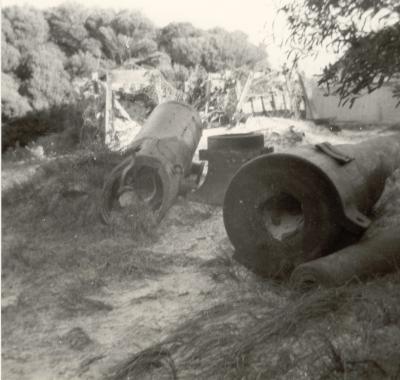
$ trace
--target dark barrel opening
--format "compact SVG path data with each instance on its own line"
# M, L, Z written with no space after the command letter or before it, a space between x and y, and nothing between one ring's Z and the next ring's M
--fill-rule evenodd
M127 207L138 200L146 203L154 210L160 209L163 198L163 188L162 181L157 169L149 166L141 166L138 170L129 184L119 196L119 203L121 207Z
M285 192L278 192L260 204L259 209L264 226L272 238L281 242L297 237L302 238L304 226L304 215L302 205L300 201L292 195Z

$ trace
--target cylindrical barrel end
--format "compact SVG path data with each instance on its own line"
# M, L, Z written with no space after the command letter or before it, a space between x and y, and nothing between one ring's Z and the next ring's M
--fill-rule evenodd
M320 256L331 250L341 226L338 220L337 210L341 209L340 200L334 186L322 170L311 162L297 155L282 153L257 157L242 167L233 178L225 194L223 213L224 222L227 233L236 250L236 259L260 274L272 277L288 274L296 265Z
M182 178L189 172L193 156L199 142L202 132L202 127L200 117L194 109L186 104L174 101L170 101L157 106L127 151L128 158L115 168L107 179L103 190L102 213L102 218L106 223L110 218L110 212L117 198L121 207L129 204L129 200L135 200L136 198L148 206L154 213L156 220L160 221L172 204L178 194Z
M294 287L301 288L309 288L317 286L330 287L343 285L357 279L361 280L370 277L395 271L400 268L400 227L387 230L375 237L347 247L337 252L300 265L294 270L290 278L290 282Z

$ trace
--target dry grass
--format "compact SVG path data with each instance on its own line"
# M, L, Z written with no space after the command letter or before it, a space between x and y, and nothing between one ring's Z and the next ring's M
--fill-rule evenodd
M238 285L242 285L245 280L248 273L243 267L234 260L232 256L233 250L230 244L222 244L220 243L214 251L216 257L201 264L201 268L216 282L223 282L228 280L232 281Z
M374 341L371 337L377 332L398 325L400 318L400 307L394 307L400 293L399 275L384 279L376 280L365 286L357 285L333 289L319 289L308 294L295 293L280 306L271 307L262 297L254 296L230 301L201 313L181 326L163 342L145 351L145 355L163 350L169 352L177 369L177 376L181 379L290 379L389 378L396 375L399 354L395 337L388 340L386 345L379 354L373 350ZM119 380L131 378L141 379L136 372L136 364L144 353L140 351L110 371L109 378ZM367 326L372 329L366 337Z
M87 297L83 296L80 289L72 289L59 297L59 307L62 312L59 314L59 318L67 319L78 316L86 315L90 315L99 312L107 312L113 310L113 306L105 303L105 302Z
M375 279L366 284L353 284L334 289L316 289L306 294L289 289L283 284L273 284L256 279L241 271L232 259L232 250L225 245L216 250L216 257L202 265L202 269L209 273L217 282L230 279L236 290L229 300L188 320L162 342L146 350L146 356L164 349L169 352L175 365L179 379L366 379L398 379L400 374L400 352L398 344L400 340L400 309L398 301L400 297L400 277L398 273ZM399 170L388 181L384 194L375 209L375 219L368 236L397 222L400 213L397 205L399 198ZM132 378L140 379L151 373L150 366L147 372L136 372L136 364L144 352L136 353L110 370L109 378L116 380Z
M176 368L169 351L160 347L156 347L141 352L141 354L136 356L125 366L116 368L114 373L109 376L110 379L121 380L126 379L151 378L170 380L174 380L178 379Z
M83 229L101 228L99 210L104 179L114 166L122 160L120 154L102 153L83 153L78 155L61 157L42 165L35 176L26 182L4 193L2 197L4 213L3 221L11 223L15 227L30 230L47 229L65 232L77 231L81 233ZM132 238L137 240L149 233L154 227L150 212L143 204L137 204L109 228L103 228L105 233L110 232L116 233L120 231L130 233Z
M264 302L271 296L262 297L263 289L255 287L253 294L258 294L259 298L230 301L221 317L206 313L182 326L177 333L163 342L162 346L173 347L172 356L176 363L180 378L221 379L295 378L314 379L365 379L396 378L400 370L400 356L398 348L400 313L398 302L400 295L399 273L379 279L375 279L366 285L360 284L329 290L321 289L305 294L293 292L283 306ZM392 225L399 216L398 199L399 171L389 179L384 195L376 208L376 218L370 232ZM229 256L223 254L212 262L219 275L237 273ZM280 291L275 284L274 292Z
M4 349L8 352L24 352L28 350L46 352L46 360L52 360L63 351L63 362L57 359L62 368L68 368L70 359L76 351L75 359L93 349L98 349L98 341L92 332L89 338L74 328L81 326L84 330L91 331L83 321L96 321L110 317L115 322L115 310L119 305L107 292L117 283L124 287L137 286L137 281L156 278L164 275L169 265L173 264L167 254L146 249L158 236L150 219L140 219L141 207L137 205L136 219L122 214L117 222L109 226L104 225L99 218L99 205L105 175L122 159L117 155L105 154L83 154L77 157L62 157L44 164L34 176L26 182L3 193L2 282L6 284L2 296L9 299L8 304L2 304L2 336ZM23 364L10 362L7 367L10 374L15 368L25 371ZM89 370L92 361L85 361L79 371L83 373ZM72 330L71 334L66 335L66 326ZM102 356L97 351L93 361ZM59 373L55 372L50 376L58 378ZM60 344L56 335L59 328Z
M109 379L296 379L395 379L400 373L399 324L400 275L393 275L371 281L366 285L356 284L336 289L319 289L306 294L291 290L283 284L264 281L249 273L232 259L232 249L227 242L216 243L214 258L205 262L203 257L165 254L160 247L156 250L150 246L157 238L151 219L140 205L135 205L110 226L101 225L98 216L98 205L105 175L120 161L122 157L99 153L58 159L48 162L31 181L3 195L3 277L22 280L16 302L11 302L3 309L4 327L2 333L5 339L18 329L26 337L41 327L48 335L49 321L57 326L71 320L71 335L65 329L60 335L71 349L79 351L85 345L91 349L90 338L96 345L96 337L91 331L89 338L75 328L83 320L97 321L118 314L120 305L107 292L117 282L125 290L139 285L143 279L161 277L171 264L180 268L188 264L199 267L199 271L211 277L219 287L223 282L232 291L221 303L190 318L158 344L131 355L108 372ZM166 216L160 228L168 233L178 228L195 228L212 215L210 210L186 207L183 201L182 207ZM105 357L110 361L110 352L97 351L82 362L81 373L87 372L92 362ZM136 303L164 297L163 292L146 294L136 299ZM394 192L387 195L388 207L378 208L376 212L386 214L394 200ZM126 330L133 327L127 323Z
M155 226L149 212L141 205L133 205L137 209L129 210L129 215L123 214L108 227L100 221L99 210L104 177L121 159L120 155L102 152L95 154L84 153L74 156L61 157L44 164L36 175L22 184L3 193L2 200L3 235L2 250L2 278L20 276L30 285L21 292L17 309L8 314L11 319L15 317L15 312L36 307L35 303L54 304L58 317L66 318L110 310L111 306L89 298L91 290L100 288L111 279L128 279L137 280L145 277L162 275L171 263L167 255L142 248L156 239Z

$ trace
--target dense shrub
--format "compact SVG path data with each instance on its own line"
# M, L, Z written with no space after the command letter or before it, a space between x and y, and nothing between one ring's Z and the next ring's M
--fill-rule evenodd
M47 109L47 108L69 102L72 93L71 78L64 68L65 57L61 51L56 45L49 43L40 46L26 55L23 65L23 70L26 76L25 80L21 86L21 93L29 99L33 109L38 110Z
M6 96L2 96L2 112L3 116L2 120L6 121L11 118L22 116L31 110L29 103L26 97L21 96L19 92L19 84L16 78L11 75L2 72L1 89L2 94L6 94Z
M208 71L215 71L227 68L246 66L253 66L261 58L265 58L265 53L247 41L247 35L237 32L230 33L220 28L209 31L198 29L189 23L173 23L161 29L157 29L152 22L139 11L116 11L103 9L91 9L75 4L63 4L44 11L27 6L21 7L15 6L2 8L2 120L8 124L5 128L7 137L3 146L11 146L17 141L25 145L30 138L60 129L53 124L66 125L70 121L67 114L60 113L66 119L61 121L54 111L65 105L73 104L74 100L72 83L77 78L87 77L94 71L112 68L132 60L139 60L156 67L176 86L182 89L184 82L189 78L189 70L201 66ZM11 126L22 130L9 132ZM49 115L54 119L48 121ZM31 133L26 130L32 128Z
M82 118L84 103L80 102L72 102L67 104L63 104L39 111L29 112L24 116L10 120L6 123L2 125L2 152L17 145L22 146L26 146L31 142L42 136L48 136L65 131L60 137L64 140L60 142L65 144L65 149L78 145L80 129L83 122Z

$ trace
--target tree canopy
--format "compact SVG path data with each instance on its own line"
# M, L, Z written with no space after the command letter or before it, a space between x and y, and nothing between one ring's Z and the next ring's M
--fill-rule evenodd
M267 58L265 51L251 44L244 33L238 32L231 33L219 28L209 31L201 30L188 23L172 23L163 28L159 29L144 15L139 11L124 10L117 12L112 10L86 7L78 4L68 3L45 10L41 10L28 6L21 7L15 6L2 8L2 28L1 32L2 44L2 112L3 120L24 115L29 109L34 111L70 102L73 91L72 82L76 78L90 75L91 72L117 66L132 59L140 60L153 55L160 57L152 63L178 85L189 76L188 71L200 66L209 71L214 71L243 66L253 67L259 60Z
M158 40L160 48L170 55L173 63L177 63L188 67L203 66L207 71L214 72L227 68L236 68L244 66L253 67L257 62L266 58L266 54L265 50L250 43L246 34L239 31L229 32L221 28L216 28L206 31L195 28L191 23L171 23L160 30Z
M400 75L400 4L398 0L296 0L287 2L280 8L287 17L289 28L290 36L287 42L295 61L320 49L330 49L339 55L338 60L325 68L318 84L325 85L340 97L342 103L350 102L350 106L363 91L372 92L390 80Z

